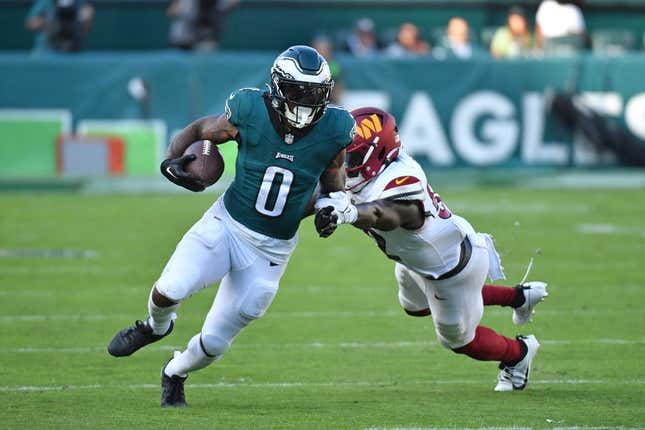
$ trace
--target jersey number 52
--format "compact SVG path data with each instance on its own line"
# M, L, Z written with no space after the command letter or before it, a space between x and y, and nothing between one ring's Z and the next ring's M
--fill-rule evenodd
M446 219L450 218L453 214L451 212L441 199L440 194L433 192L432 188L428 184L427 191L433 204L436 214L439 218Z

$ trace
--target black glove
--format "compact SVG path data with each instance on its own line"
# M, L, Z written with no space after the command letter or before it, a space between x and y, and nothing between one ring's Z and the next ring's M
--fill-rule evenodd
M179 158L171 159L167 159L162 162L160 168L161 172L168 180L189 190L195 192L199 192L204 190L205 186L199 177L184 170L184 166L188 163L196 159L196 155L192 154L188 154Z
M333 214L334 208L331 206L327 206L327 207L320 209L315 215L314 221L316 230L319 234L319 236L324 238L328 237L336 230L337 226L337 215Z

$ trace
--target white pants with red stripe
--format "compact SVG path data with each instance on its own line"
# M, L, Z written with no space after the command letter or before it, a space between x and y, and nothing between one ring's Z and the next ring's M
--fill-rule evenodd
M409 311L418 311L430 308L434 326L438 339L443 346L452 349L461 347L471 342L474 338L476 329L483 315L483 301L481 291L489 272L489 264L490 252L488 243L483 235L478 234L469 238L472 245L472 251L470 260L461 272L454 276L443 280L430 280L398 263L395 268L395 275L399 285L399 300L403 308Z

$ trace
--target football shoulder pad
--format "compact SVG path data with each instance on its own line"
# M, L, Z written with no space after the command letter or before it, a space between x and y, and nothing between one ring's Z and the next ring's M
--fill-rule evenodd
M406 176L399 176L392 179L386 184L380 196L380 199L395 200L424 200L424 187L422 181L415 176L408 175Z
M228 121L232 124L239 127L250 121L248 117L253 108L254 104L262 102L262 92L256 88L242 88L231 93L225 103L224 113Z

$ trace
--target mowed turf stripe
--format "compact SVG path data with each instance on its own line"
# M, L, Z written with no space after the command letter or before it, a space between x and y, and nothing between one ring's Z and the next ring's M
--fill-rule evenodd
M476 385L490 383L490 380L457 379L447 380L407 381L363 381L331 382L277 382L255 383L230 383L186 384L187 388L192 389L262 388L296 388L319 387L362 387L385 386L420 385L444 385L465 384ZM19 386L0 386L0 392L61 391L77 390L130 389L159 389L159 384L145 384L134 384L112 385L106 384L33 386L29 385ZM645 385L645 380L636 379L628 380L602 379L546 379L531 381L530 384L547 385L556 385L560 384L571 385L600 385L604 384L623 385Z
M307 285L305 286L295 286L283 287L279 294L294 294L298 293L307 294L326 294L332 290L336 293L341 292L360 293L358 292L369 293L379 292L386 293L396 292L395 285L353 286L349 287L345 285L327 285L323 286L313 285ZM20 288L10 289L0 289L0 296L8 296L12 297L23 296L32 297L48 296L65 297L72 292L67 289L52 290L47 287L36 289L25 289L21 286ZM103 287L99 290L101 294L110 294L147 296L150 290L145 288L132 286L134 287ZM96 290L89 289L80 291L74 290L73 292L76 297L80 294L89 295L93 295L98 294ZM4 269L0 269L0 273L5 274Z
M238 344L233 347L237 349L274 349L297 348L307 349L338 348L384 348L408 348L432 346L440 346L437 341L398 341L396 342L350 342L328 343L319 342L303 343L296 343ZM93 353L106 351L106 346L80 347L38 347L24 346L26 347L0 348L0 353ZM645 344L645 339L621 339L599 338L600 339L551 340L547 339L538 341L543 345L555 346L581 344L614 345L638 345ZM146 348L146 350L158 351L181 350L186 346L168 345L153 345Z
M89 315L67 314L34 314L30 315L4 315L0 316L0 323L29 322L73 321L105 321L130 320L134 318L133 315L117 314L93 314ZM270 312L263 318L311 318L332 317L340 318L363 317L376 317L405 316L402 311L394 310L376 310L372 311L276 311ZM625 314L625 309L540 309L536 311L537 319L541 315L606 315ZM507 309L491 309L484 312L485 316L511 316L511 310ZM203 320L203 315L198 317Z

